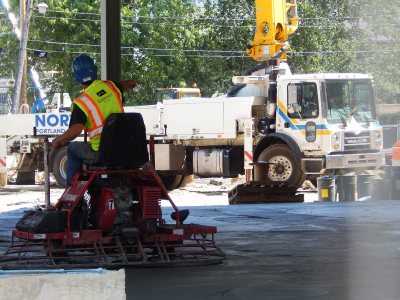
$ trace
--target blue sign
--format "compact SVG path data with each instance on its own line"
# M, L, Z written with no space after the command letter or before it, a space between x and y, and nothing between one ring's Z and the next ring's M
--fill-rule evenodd
M35 123L36 131L38 135L58 135L64 133L68 129L70 117L70 113L52 113L48 114L35 114Z

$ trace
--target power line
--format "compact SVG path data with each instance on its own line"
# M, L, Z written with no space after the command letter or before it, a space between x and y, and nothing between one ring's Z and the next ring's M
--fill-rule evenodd
M209 53L235 53L237 54L245 52L241 50L226 50L204 49L187 49L171 48L149 47L125 46L121 46L121 49L126 50L148 51L175 52L194 53L192 52ZM391 49L389 50L329 50L325 51L321 50L317 51L287 51L288 54L320 54L343 53L366 53L381 52L385 51L387 52L400 51L395 49ZM30 43L39 43L55 45L69 46L95 47L100 48L100 44L86 44L80 43L58 42L53 41L33 40L29 40Z
M50 16L38 15L34 15L33 14L32 19L48 19L63 20L80 21L84 21L93 22L97 23L100 22L100 19L84 19L78 18L60 17Z
M377 18L373 15L362 15L360 16L336 16L314 17L300 17L300 21L303 20L324 20L328 21L337 20L342 20L347 21L345 20L372 18ZM190 19L196 21L194 20L214 21L218 20L227 21L250 21L254 22L256 18L238 18L232 17L226 16L228 17L222 17L218 18L214 17L194 17ZM184 20L185 18L177 16L163 16L151 15L147 16L139 15L134 15L130 16L126 15L121 15L122 18L147 19L152 19L156 20L160 19L164 19L169 20L167 19L178 20ZM100 17L102 15L98 13L81 12L77 12L47 9L47 12L60 13L64 14L79 15L91 15ZM381 11L375 13L383 14L387 17L396 17L400 16L400 13L396 13L390 12L390 14Z
M151 15L153 16L133 15L130 16L126 15L125 15L120 16L124 19L152 19L156 20L161 19L169 20L167 19L176 20L183 20L188 18L189 17L169 16L159 16ZM197 17L194 16L189 18L192 20L201 20L208 21L213 20L213 21L217 20L230 21L253 21L256 19L248 18L235 18L229 17L219 18L215 18ZM61 13L65 14L78 15L91 15L100 17L102 15L98 13L77 12L61 11L48 9L47 12Z
M183 27L181 26L190 27L194 27L198 26L197 24L193 24L193 19L186 19L187 23L168 23L164 22L155 24L155 23L150 22L128 21L122 21L121 24L147 25L167 26L178 27ZM57 20L82 21L91 22L95 23L99 23L101 19L89 19L75 18L65 17L45 16L37 15L32 17L34 19L53 19ZM222 27L222 28L226 27L230 28L234 27L235 28L253 28L256 26L252 25L246 25L228 24L224 25L220 24L206 24L207 27Z
M45 49L31 48L27 48L28 51L32 52L39 51L43 51L49 53L56 53L73 54L85 54L98 55L102 54L100 52L88 51L84 51L66 50L51 50Z
M193 19L186 19L187 23L170 23L162 22L158 23L150 22L128 21L122 21L121 25L133 25L154 26L187 27L198 27L199 25L193 23ZM200 25L208 28L228 28L232 29L239 28L245 28L249 30L254 30L256 26L251 24L244 25L234 24L236 23L228 24L217 24L207 23L209 24ZM65 20L81 22L87 22L98 23L101 21L98 19L87 19L77 18L61 17L36 15L31 18L36 19L46 19ZM300 21L299 28L309 28L320 29L333 28L337 26L336 24L316 25L311 24L309 25L306 21L303 25ZM331 22L337 18L328 19L324 19L320 18L318 20L324 20ZM393 23L385 25L392 26L398 26L398 24ZM361 25L356 25L352 24L352 27L364 27ZM311 20L317 20L317 19L315 18Z
M291 51L287 53L288 57L293 56L304 56L319 55L326 56L331 55L354 54L364 54L383 53L387 53L400 52L400 49L396 50L365 50L343 51L335 50L337 51L303 51L295 52ZM221 55L199 54L188 54L183 57L188 58L202 58L207 59L211 58L216 59L230 59L234 58L247 59L251 58L243 53L242 55ZM100 55L100 52L94 51L88 51L66 50L51 50L31 48L27 48L28 51L44 51L50 53L77 54L81 54ZM157 54L139 53L141 54L133 53L121 53L121 56L133 56L137 59L143 59L147 57L177 57L177 54ZM211 51L207 53L213 53L216 51Z
M198 49L189 49L167 48L160 48L148 47L126 46L122 46L121 49L134 50L158 51L164 51L185 52L199 52L220 53L242 53L245 51L227 50L220 50ZM51 41L35 40L29 40L29 42L34 42L38 43L51 44L67 46L75 46L94 47L98 47L99 49L100 45L98 44L85 44L79 43L57 42Z
M52 44L68 46L77 46L94 47L100 47L100 45L98 44L89 44L77 43L61 42L57 42L45 40L33 40L29 39L28 41L30 42L43 43L48 44Z
M99 16L100 18L101 14L97 13L81 12L64 11L59 10L55 10L47 9L46 12L62 13L67 14L85 15L92 15Z
M44 51L49 53L78 54L83 54L100 55L100 52L91 51L61 50L47 50L43 49L27 48L28 51ZM239 58L250 58L244 55L185 55L185 58ZM154 57L177 57L177 55L175 54L143 54L141 55L136 55L135 59L136 58L141 59L139 58ZM135 54L133 53L121 53L121 56L135 56Z

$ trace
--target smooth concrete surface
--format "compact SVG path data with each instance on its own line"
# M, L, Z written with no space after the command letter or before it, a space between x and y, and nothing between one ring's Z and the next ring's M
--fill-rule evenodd
M400 200L383 201L373 200L356 202L315 202L292 204L229 205L188 207L191 213L187 222L217 226L219 231L216 236L217 245L226 253L226 259L221 265L200 267L137 269L130 268L125 270L125 294L127 299L172 299L176 300L213 299L325 299L376 299L383 300L400 299ZM0 206L3 211L0 215L0 239L8 238L17 221L23 214L25 207L43 201L42 193L29 191L0 192ZM74 292L69 299L88 299L96 293L96 300L107 299L107 295L119 293L121 285L101 286L107 291L102 294L99 287L90 276L97 277L93 273L83 281L70 280L66 274L65 282L70 282ZM37 290L43 285L47 289L39 289L50 294L64 291L62 286L49 289L55 275L49 275L46 280L38 281ZM16 289L25 287L22 276L12 283ZM218 197L227 196L209 194L209 202L215 203ZM32 299L29 291L25 290L19 299ZM163 213L168 222L170 208L164 207ZM5 281L6 277L0 276L0 284L11 285ZM177 205L183 210L182 202L177 198ZM9 299L2 291L0 299ZM54 299L58 297L44 297L40 299ZM191 199L191 194L186 194L187 199ZM58 194L52 194L54 200Z
M214 225L218 226L219 232L216 237L218 244L226 254L226 259L222 265L207 267L164 269L126 269L126 289L127 299L312 299L400 299L400 201L379 201L261 205L224 206L201 208L191 208L190 222Z

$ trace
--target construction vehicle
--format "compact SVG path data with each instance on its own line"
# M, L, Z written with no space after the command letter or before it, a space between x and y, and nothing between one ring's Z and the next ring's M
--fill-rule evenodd
M400 103L390 103L392 104L385 103L381 103L378 105L378 109L379 121L383 128L383 149L386 154L391 152L393 146L400 138Z
M68 93L55 93L51 101L45 107L45 112L21 114L4 114L0 115L0 144L1 152L8 156L15 156L16 164L7 166L9 171L13 170L17 174L15 184L35 184L35 171L44 171L43 160L43 139L47 137L51 138L63 133L68 127L70 115L69 108L71 101ZM53 174L57 181L65 184L66 160L66 149L62 149L63 153L56 151L51 151L49 161ZM3 160L6 161L6 157L2 157Z
M55 93L51 102L49 103L45 91L41 85L39 76L35 69L31 66L29 73L35 93L35 100L31 108L28 104L21 105L18 110L19 114L10 115L10 104L8 100L8 93L10 88L14 87L14 80L8 80L0 79L0 94L1 98L0 107L0 162L2 162L0 170L1 173L7 173L8 170L13 169L13 174L18 174L14 182L18 184L35 184L35 172L44 170L43 161L43 137L53 137L64 132L68 126L69 120L69 113L62 113L69 110L71 100L68 93ZM54 172L56 180L65 184L65 178L66 158L54 151L50 156L49 164L54 165ZM8 3L4 3L4 7L8 15L13 32L18 40L21 40L21 33L17 24L17 19L10 9ZM15 156L14 164L6 165L7 160L6 156ZM7 81L7 85L3 84Z
M169 189L179 187L188 175L195 174L204 177L232 177L246 173L246 182L254 181L262 185L269 182L281 183L287 186L299 187L305 179L314 179L323 174L338 174L350 171L362 172L367 169L377 169L383 164L382 145L382 129L377 120L372 77L364 74L344 73L292 75L285 58L288 38L297 28L298 21L296 0L264 1L256 0L256 32L253 42L247 50L250 56L261 63L248 71L247 75L233 77L234 87L222 97L208 98L165 99L155 105L126 107L125 111L139 112L144 116L148 137L153 136L155 140L155 168ZM69 116L57 115L36 116L29 124L29 131L33 124L42 134L62 132L58 125L66 125ZM59 174L57 181L62 182L65 177L66 148L62 148L49 159L54 174Z
M9 166L9 170L14 169L12 173L16 173L15 184L35 184L35 172L44 170L43 161L43 140L46 136L51 139L58 135L62 134L68 128L70 116L69 108L71 104L71 99L68 93L55 93L51 101L42 101L46 96L36 75L32 77L37 95L37 99L34 104L35 109L32 108L32 112L37 111L36 113L8 115L9 109L8 102L4 102L4 114L0 114L0 145L1 153L5 153L16 156L17 165ZM67 145L57 150L51 150L49 156L49 168L59 186L66 186L67 150ZM200 89L196 88L159 88L154 91L154 95L157 100L182 99L200 96ZM175 181L175 177L164 176L163 179L169 187L176 185ZM4 99L8 99L7 90L12 87L13 81L7 81L7 87L4 86ZM2 161L6 161L6 157L1 157Z
M382 145L382 128L378 123L375 105L373 79L370 75L350 73L303 74L293 75L286 62L287 38L297 29L298 21L296 0L267 1L257 0L256 5L256 33L252 43L247 49L247 53L260 64L249 70L245 76L237 76L233 78L234 87L224 96L212 98L190 98L185 101L168 100L153 106L134 107L128 109L142 113L149 135L156 135L156 166L161 175L177 179L193 174L204 177L231 177L245 173L246 181L262 186L278 184L293 187L295 192L305 179L315 179L322 174L339 174L351 171L360 172L370 169L377 169L383 164Z
M156 88L154 92L156 102L163 102L164 100L179 99L189 98L196 97L201 97L201 93L199 88L195 87L189 88L178 88L172 87L170 88Z
M46 192L46 205L44 209L40 208L28 212L20 219L12 233L12 240L4 255L0 257L0 269L22 269L87 268L100 267L113 269L130 266L185 266L219 264L224 258L224 254L215 244L214 235L217 231L216 227L185 223L190 211L177 209L150 163L143 119L139 113L120 113L109 115L103 129L99 150L99 162L94 165L89 165L85 171L78 172L55 206L51 206L49 188ZM168 224L162 212L161 201L167 201L172 207L172 223Z

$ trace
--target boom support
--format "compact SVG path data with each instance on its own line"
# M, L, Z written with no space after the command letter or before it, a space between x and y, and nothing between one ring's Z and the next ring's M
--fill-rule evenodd
M252 42L248 47L246 51L248 55L257 61L265 61L273 57L286 45L289 35L293 34L297 29L298 25L297 8L296 0L256 0L256 30L254 38ZM284 51L280 59L286 60L286 54Z

